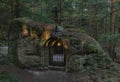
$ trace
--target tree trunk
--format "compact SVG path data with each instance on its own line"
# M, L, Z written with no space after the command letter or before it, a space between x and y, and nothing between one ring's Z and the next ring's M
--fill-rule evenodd
M115 14L114 10L115 12L114 4L115 0L111 0L111 14L110 18L111 16L110 20L111 18L110 27L110 33L111 35L115 34ZM110 42L109 53L112 59L114 60L115 56L115 46L113 42L111 40Z
M13 3L12 6L12 10L11 14L12 12L13 22L11 22L11 25L9 29L9 34L8 32L9 36L8 34L9 38L9 44L8 42L9 50L9 57L12 63L16 64L14 65L19 65L18 56L18 44L19 34L21 29L20 28L21 26L19 22L18 21L14 21L14 19L20 17L20 12L19 5L20 7L19 0L13 0L12 3Z

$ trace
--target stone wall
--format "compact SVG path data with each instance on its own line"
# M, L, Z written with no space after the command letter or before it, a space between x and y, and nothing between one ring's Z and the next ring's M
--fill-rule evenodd
M23 38L25 39L21 39L19 43L18 53L18 57L19 61L23 67L39 67L44 65L44 59L45 61L44 57L43 52L44 54L43 49L43 48L39 46L39 39L33 40L30 38Z

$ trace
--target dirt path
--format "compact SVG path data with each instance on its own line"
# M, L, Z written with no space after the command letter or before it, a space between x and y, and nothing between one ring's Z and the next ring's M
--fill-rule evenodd
M76 76L74 74L62 72L63 71L50 71L52 70L46 71L26 71L13 66L7 66L3 65L5 66L0 66L0 73L2 71L6 71L13 74L17 75L21 80L21 82L83 82L83 81L80 81L81 78L81 80L87 78L85 77L80 77L79 79L79 76L76 80ZM84 82L85 82L87 81L84 81Z

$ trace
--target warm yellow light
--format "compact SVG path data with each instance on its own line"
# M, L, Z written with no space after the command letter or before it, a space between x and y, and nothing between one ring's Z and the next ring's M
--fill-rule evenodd
M69 47L65 44L64 43L64 48L67 49Z
M61 46L61 43L59 42L58 41L57 46Z
M46 45L44 46L48 47L50 41L51 40L47 41Z
M38 38L37 33L36 35L35 31L31 31L30 34L31 38L35 38L33 39Z
M67 46L66 42L63 42L63 45L65 49L68 49L68 44Z
M55 46L54 45L56 41L53 41L51 45L51 46Z
M42 39L46 40L50 38L50 32L48 31L44 31L42 35Z
M50 32L49 31L45 31L42 33L42 36L41 36L41 44L40 44L42 47L45 44L45 46L48 46L49 41L47 41L50 38ZM47 41L47 44L46 41ZM45 43L46 43L46 44Z
M23 25L22 32L23 36L27 36L28 34L27 25Z

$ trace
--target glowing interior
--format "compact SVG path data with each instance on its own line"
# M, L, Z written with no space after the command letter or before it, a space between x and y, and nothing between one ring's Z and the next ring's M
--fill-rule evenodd
M50 32L48 31L44 31L42 35L42 39L47 40L50 38Z
M22 32L23 36L27 36L28 34L27 25L23 25Z
M30 34L31 38L38 38L38 35L34 32L36 31L32 31L31 29Z

